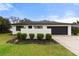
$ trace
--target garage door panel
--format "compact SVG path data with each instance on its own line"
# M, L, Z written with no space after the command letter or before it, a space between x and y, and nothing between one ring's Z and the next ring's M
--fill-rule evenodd
M52 34L59 35L67 35L67 27L52 27Z
M67 35L67 31L68 31L66 26L57 26L59 27L55 26L57 27L48 27L51 28L51 33L55 35Z

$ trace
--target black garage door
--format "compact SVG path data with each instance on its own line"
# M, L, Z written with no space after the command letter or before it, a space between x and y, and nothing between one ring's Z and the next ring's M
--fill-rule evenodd
M62 26L64 27L58 26L59 27L55 26L57 27L49 27L47 28L51 28L51 33L55 35L67 35L67 30L68 32L67 28L67 27Z

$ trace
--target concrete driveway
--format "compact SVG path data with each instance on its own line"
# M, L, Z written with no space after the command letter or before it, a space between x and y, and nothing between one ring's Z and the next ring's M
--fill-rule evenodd
M61 35L63 36L59 35L54 35L51 37L53 37L55 41L56 41L62 45L69 50L75 54L79 56L79 36L73 36Z

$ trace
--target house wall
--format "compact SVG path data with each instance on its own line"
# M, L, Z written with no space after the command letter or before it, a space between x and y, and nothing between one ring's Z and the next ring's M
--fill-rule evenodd
M25 27L20 30L22 31L16 31L16 26L14 25L13 24L11 30L13 35L14 34L15 34L19 32L26 33L29 35L29 33L34 33L36 37L37 32L38 33L41 33L46 34L47 33L51 34L51 29L47 29L47 26L67 26L68 28L68 35L71 35L71 25L41 25L44 27L41 29L36 29L33 27L34 25L32 25L32 29L30 29L29 30L28 25L20 25ZM17 24L17 26L18 26L18 25ZM35 25L35 26L36 26L37 25ZM28 37L29 39L29 36Z
M29 38L29 34L32 33L36 34L35 35L35 40L36 38L38 33L43 33L44 35L44 39L45 37L46 32L47 33L51 34L51 29L21 29L21 33L27 33L27 38Z
M19 32L23 33L27 33L27 38L29 38L29 34L32 33L36 34L35 35L35 40L37 36L37 33L43 33L44 35L44 39L45 37L46 32L47 33L51 34L51 29L47 29L47 26L43 26L43 28L41 29L35 29L32 25L32 29L30 29L29 30L28 25L24 25L24 28L21 29L21 31L16 31L16 26L12 25L12 26L11 30L13 35L18 33ZM17 24L17 26L18 26L18 25ZM22 25L21 24L21 26L22 26ZM30 26L30 25L29 24L29 26ZM35 26L36 26L36 25L35 24Z
M12 28L10 29L12 32L12 34L16 34L17 33L16 28L16 26L12 26Z
M69 25L68 28L68 35L71 35L71 25Z

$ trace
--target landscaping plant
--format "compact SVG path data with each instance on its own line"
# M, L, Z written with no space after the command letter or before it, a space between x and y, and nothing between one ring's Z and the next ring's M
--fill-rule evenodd
M20 32L16 34L17 37L20 41L21 39L21 33Z
M32 33L29 34L30 39L34 39L34 36L36 36Z
M73 35L77 35L79 32L79 28L72 28L72 33Z
M50 34L46 34L46 38L47 40L51 40L52 39L52 35Z
M37 39L39 39L39 40L43 39L44 35L45 34L39 33L37 35Z
M24 40L26 39L27 35L26 33L22 33L21 35L21 39Z
M20 40L25 40L27 36L27 34L25 33L17 33L17 38Z

